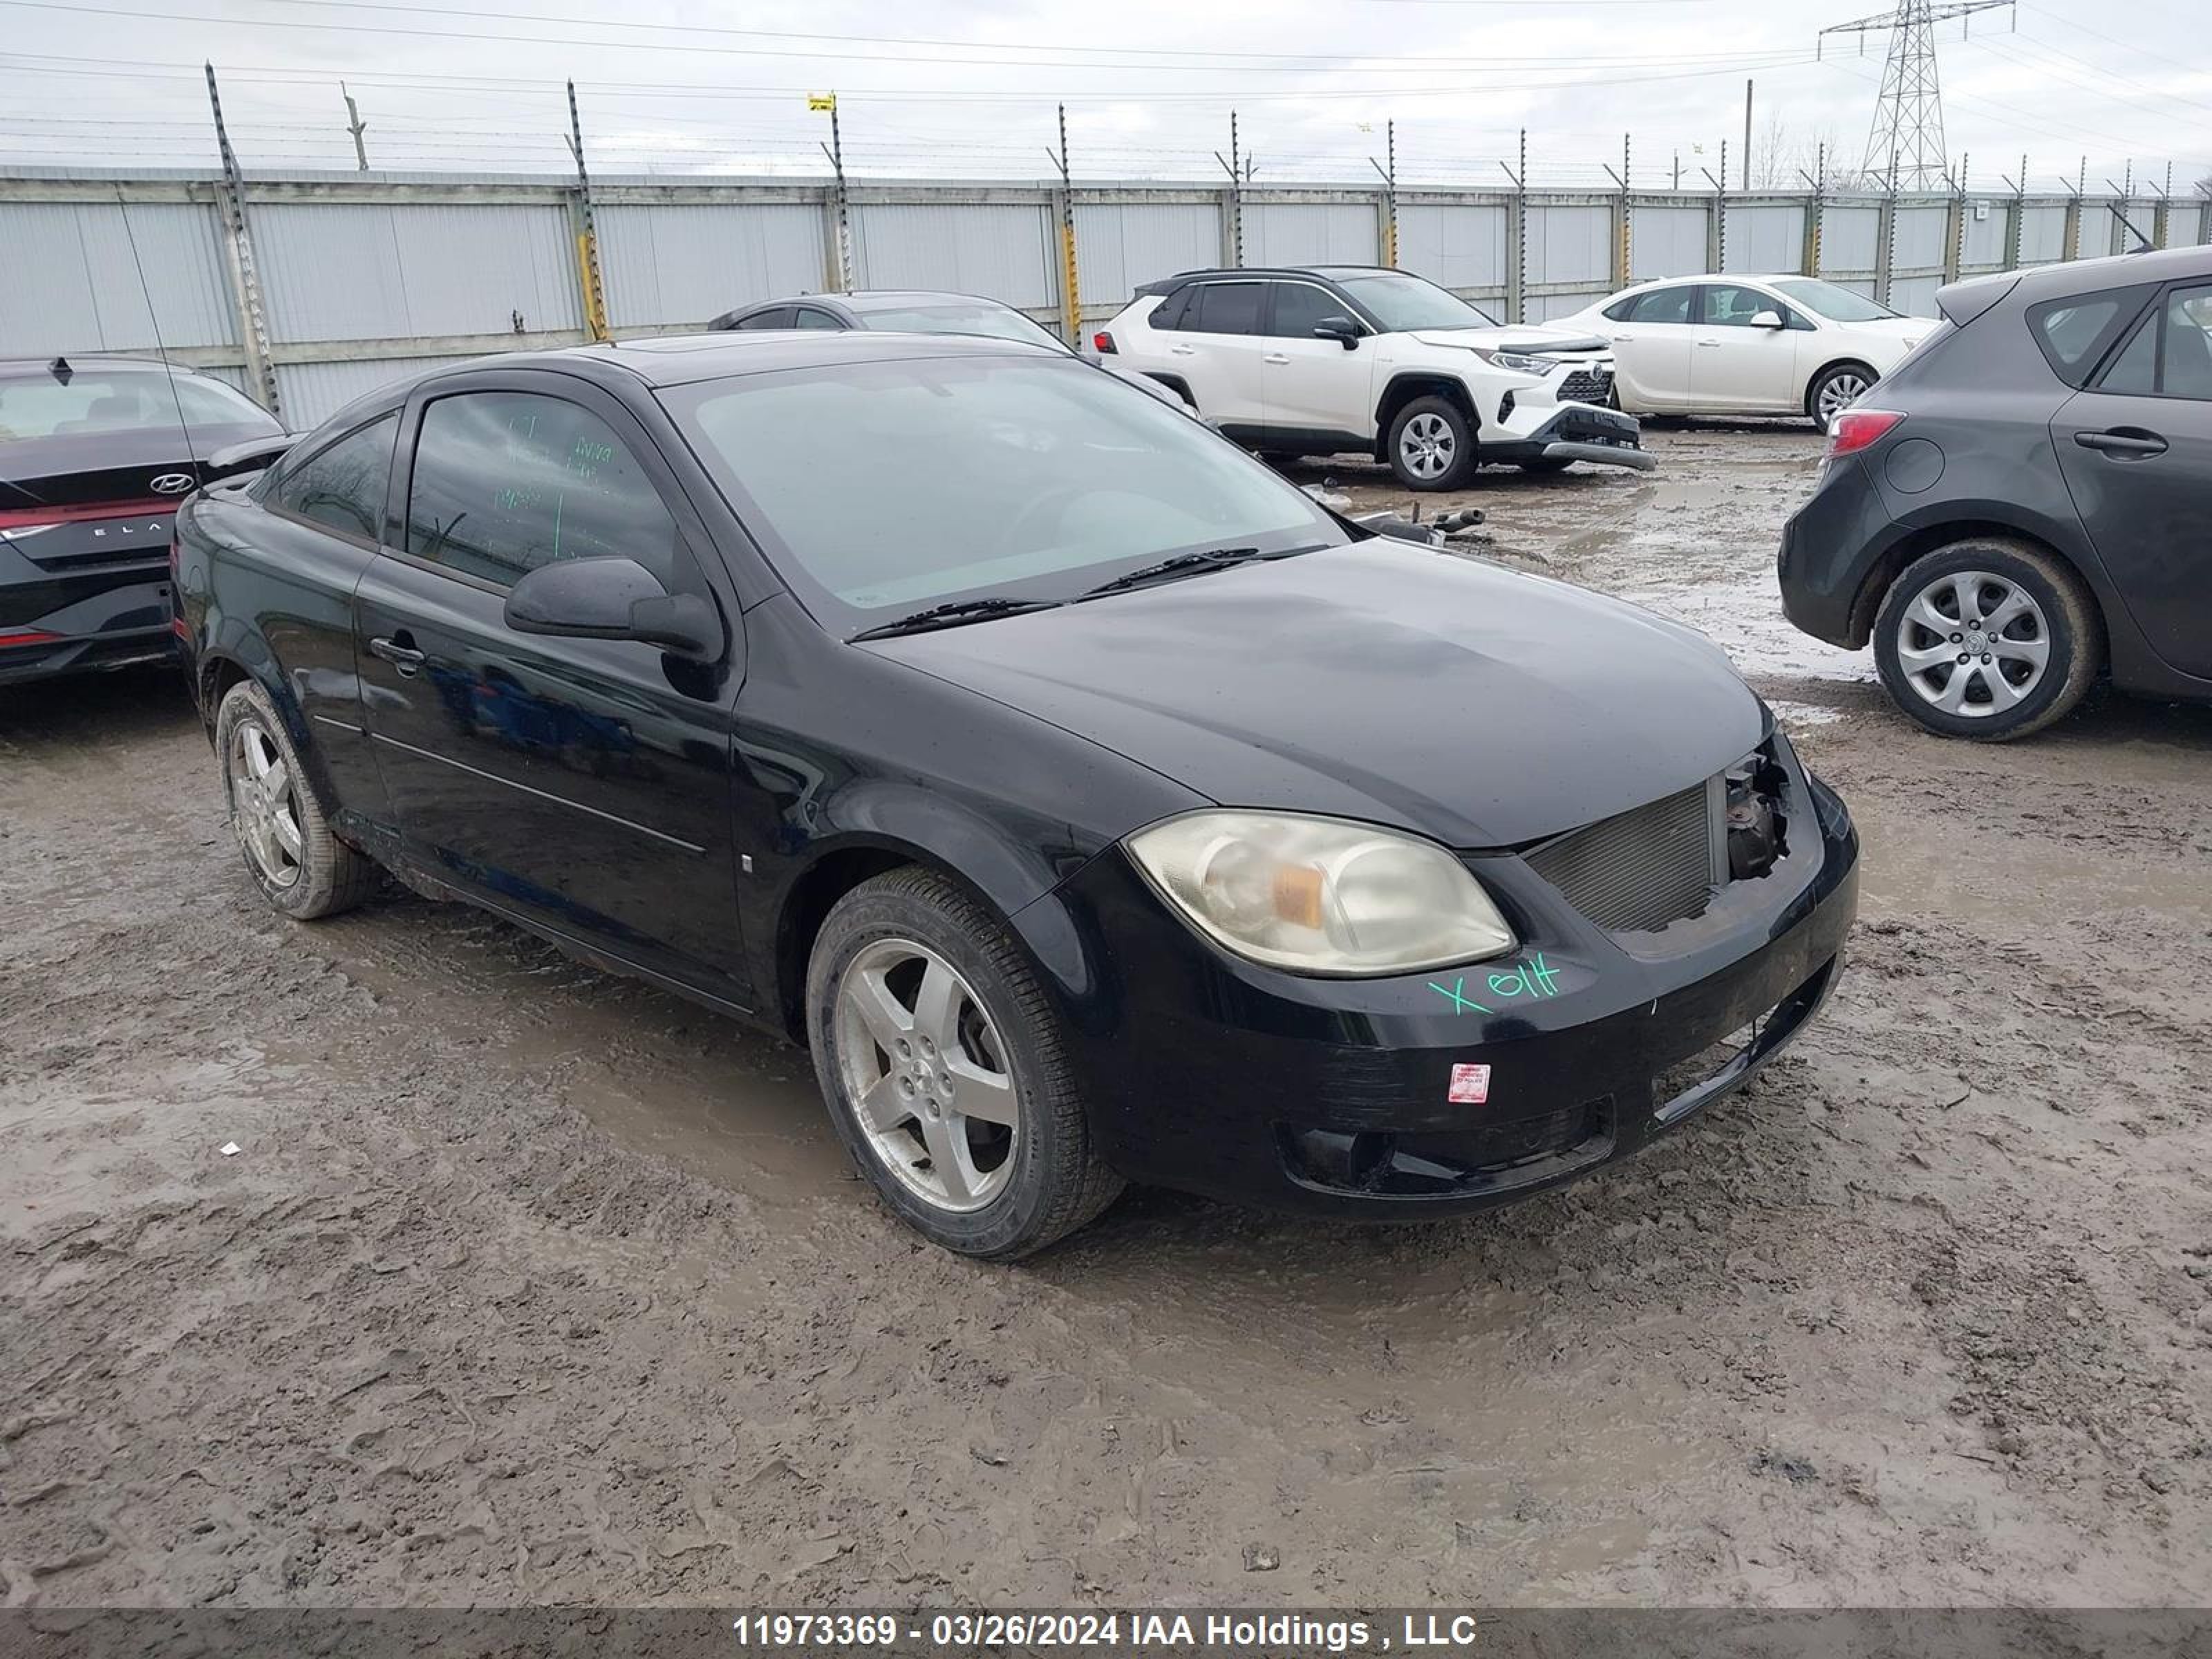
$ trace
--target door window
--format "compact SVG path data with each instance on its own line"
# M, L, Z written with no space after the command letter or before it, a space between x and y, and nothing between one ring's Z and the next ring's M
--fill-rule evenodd
M2114 393L2170 397L2212 402L2212 284L2176 290L2142 323L2129 343L2106 373L2098 389Z
M407 550L416 557L505 586L541 565L560 559L617 556L635 560L674 590L678 532L665 504L628 445L595 414L562 398L536 393L481 391L442 398L427 406L417 440L407 515Z
M1206 283L1198 289L1191 307L1194 315L1186 319L1182 325L1185 330L1212 334L1251 335L1260 333L1263 284L1255 282Z
M1690 321L1695 294L1694 287L1684 285L1650 291L1636 298L1626 320L1638 324L1686 324Z
M397 411L378 419L329 444L299 463L289 465L274 479L265 500L272 508L360 540L375 543L380 538L398 422Z
M1763 292L1739 285L1717 283L1705 286L1703 322L1711 326L1752 327L1753 319L1764 311L1783 315L1787 308Z
M1324 318L1350 319L1350 307L1328 292L1310 283L1273 283L1273 312L1267 334L1281 338L1315 339L1315 328Z

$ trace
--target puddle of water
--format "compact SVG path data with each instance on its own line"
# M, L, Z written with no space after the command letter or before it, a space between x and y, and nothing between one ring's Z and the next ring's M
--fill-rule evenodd
M1622 599L1701 631L1727 652L1741 672L1752 680L1791 679L1856 684L1874 681L1876 676L1869 654L1833 647L1798 631L1783 613L1778 587L1771 571L1757 576L1668 587L1644 587L1622 592Z

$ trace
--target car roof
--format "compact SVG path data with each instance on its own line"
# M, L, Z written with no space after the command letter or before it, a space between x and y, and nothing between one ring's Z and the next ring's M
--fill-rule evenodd
M993 337L865 331L831 331L793 329L660 336L467 360L417 379L495 367L547 368L596 376L615 369L656 387L798 368L833 368L840 364L934 358L1062 356L1037 345Z
M73 373L91 371L191 374L196 372L182 364L167 364L157 359L100 354L63 355L61 358ZM26 376L51 374L56 357L0 357L0 377Z
M2193 245L2156 250L2143 250L2094 258L2037 266L1974 280L1980 282L2016 277L2018 295L2028 301L2212 275L2212 245Z

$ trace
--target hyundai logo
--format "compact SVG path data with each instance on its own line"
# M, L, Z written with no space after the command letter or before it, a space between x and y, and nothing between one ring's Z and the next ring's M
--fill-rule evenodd
M186 492L195 486L196 479L190 473L175 472L155 477L150 480L149 487L154 492L162 495L175 495Z

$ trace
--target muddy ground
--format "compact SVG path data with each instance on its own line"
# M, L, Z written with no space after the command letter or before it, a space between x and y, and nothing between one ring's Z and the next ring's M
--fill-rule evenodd
M1917 736L1850 659L1789 634L1771 592L1776 527L1808 485L1817 443L1802 427L1656 430L1662 472L1483 479L1495 552L1696 620L1730 647L1858 814L1867 853L1852 969L1826 1018L1762 1079L1637 1164L1490 1218L1403 1231L1318 1226L1135 1192L1074 1242L1018 1268L969 1266L921 1244L884 1214L842 1160L801 1055L659 993L581 968L501 923L398 893L334 923L291 926L258 902L223 823L209 748L167 674L0 694L0 1603L610 1602L2122 1604L2203 1602L2212 1564L2212 715L2106 698L2030 744L1991 750ZM1377 474L1310 467L1394 503Z

